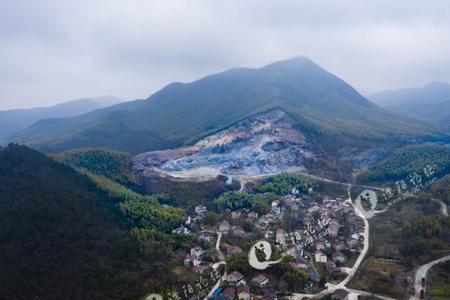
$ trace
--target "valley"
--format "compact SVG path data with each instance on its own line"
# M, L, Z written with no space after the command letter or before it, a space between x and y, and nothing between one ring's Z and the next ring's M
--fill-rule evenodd
M450 1L298 1L294 0L200 1L140 1L74 0L0 1L0 300L450 300Z
M41 215L54 216L60 208L70 220L70 206L81 220L79 224L58 218L42 221L60 225L64 233L70 225L76 230L71 243L89 256L86 260L76 257L86 269L61 270L61 277L93 278L92 262L104 259L119 275L111 278L106 270L100 284L81 290L85 298L99 299L96 293L111 295L112 299L154 300L155 295L164 299L208 300L343 299L407 299L423 294L428 296L434 289L418 288L414 275L426 277L426 264L448 256L450 249L445 242L450 236L450 222L448 218L450 158L448 136L442 128L388 112L368 101L349 85L306 58L299 57L256 68L242 68L211 75L190 83L170 84L147 99L123 103L77 116L41 120L10 139L29 146L11 144L0 150L7 168L1 169L5 182L20 182L22 176L34 187L25 185L23 190L12 189L8 184L0 184L5 193L0 202L5 208L19 198L35 220ZM100 224L105 232L112 232L109 240L93 239L94 246L105 243L105 255L98 249L85 248L83 231L90 232L91 220ZM36 248L41 252L50 242L60 249L67 245L54 238L60 232L42 230L41 223L32 222L28 231L39 232ZM25 220L20 218L21 207L9 211L17 218L5 218L5 228L22 227ZM44 250L35 263L50 269L58 263L56 257L48 257ZM22 195L35 194L38 184L45 188L45 205ZM78 205L90 207L94 198L101 202L101 214L91 207L86 217L80 215ZM68 186L53 185L36 175L47 173L64 180ZM22 291L13 283L5 295L35 296L32 291ZM11 235L11 248L25 242L23 234ZM39 294L46 293L58 279L40 283ZM19 262L12 252L6 253L14 259L10 269L20 269ZM35 277L41 273L30 273L20 279L39 282ZM22 166L20 173L15 172L11 160ZM74 286L67 286L66 294L75 295ZM58 249L70 259L73 253ZM7 277L7 271L0 268L0 276ZM107 293L106 289L115 284L116 288ZM63 294L63 290L56 290L55 297ZM117 244L121 252L110 249ZM66 198L65 193L79 196ZM120 262L110 263L115 256Z

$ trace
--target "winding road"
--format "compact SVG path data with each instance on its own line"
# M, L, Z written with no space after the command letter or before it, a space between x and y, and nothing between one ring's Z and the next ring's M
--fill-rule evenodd
M216 263L212 266L215 271L220 265L224 265L226 264L224 255L223 254L220 248L220 244L222 236L222 232L217 232L217 239L215 247L219 257L220 261ZM209 299L212 295L216 289L220 287L220 285L227 275L227 273L225 269L223 275L216 283L211 289L211 290L208 294L204 299L205 300Z
M448 217L448 209L446 204L441 200L439 200L441 207L441 211L442 215Z
M365 295L369 294L374 297L381 299L387 300L391 300L392 298L387 297L370 293L349 289L346 286L350 281L353 277L366 255L368 251L369 247L369 224L367 218L354 205L352 201L351 194L351 189L352 185L348 183L348 190L347 188L348 198L346 201L354 208L357 215L363 219L365 225L364 228L364 244L363 248L354 265L350 268L346 269L347 274L346 278L337 284L326 283L326 289L318 293L314 294L303 294L297 293L293 294L293 299L314 298L319 298L324 296L330 294L339 289L343 289L351 293Z
M450 261L450 255L443 257L430 262L426 264L422 265L416 270L414 282L414 287L416 291L416 294L411 296L408 300L413 300L420 299L420 290L422 289L426 290L426 286L422 288L422 278L426 278L428 272L434 265L442 263L446 261Z
M377 187L373 186L361 185L341 182L333 180L319 176L300 171L291 172L289 173L301 175L308 178L323 182L336 184L348 187L357 187L381 191L384 191L384 188ZM269 178L279 174L280 173L269 173L264 175L244 176L235 176L235 179L239 180L241 186L239 191L244 191L247 183L257 180L260 180Z
M363 248L354 265L350 268L346 268L347 277L337 284L327 283L324 290L315 294L309 294L293 293L291 299L298 300L306 298L320 298L330 294L339 289L345 290L352 295L357 295L368 296L384 300L397 300L393 298L364 291L356 290L346 287L355 274L367 254L369 247L369 222L365 215L353 203L351 196L351 188L354 186L374 190L383 191L383 188L363 185L353 185L349 183L340 182L314 175L302 172L294 172L296 173L315 180L342 185L347 187L348 199L345 201L350 204L354 209L356 214L364 220L364 243ZM416 291L420 291L422 277L425 277L430 268L434 265L450 260L450 255L445 257L437 259L421 266L417 269L415 277L415 284ZM215 264L225 264L224 257L220 249L220 241L223 233L218 232L218 238L216 243L216 247L219 257L222 261ZM226 271L221 279L216 284L205 299L208 299L211 294L219 287L226 274ZM447 206L441 201L441 213L446 216L448 216ZM252 180L248 178L241 183L241 190L243 190L247 182ZM409 300L419 299L420 295L420 292L415 296L411 296ZM390 207L386 207L384 210L375 211L375 214L386 212ZM259 176L253 179L261 179L266 176Z

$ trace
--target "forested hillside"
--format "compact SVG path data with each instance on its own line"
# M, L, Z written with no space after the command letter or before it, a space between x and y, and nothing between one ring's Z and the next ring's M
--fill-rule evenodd
M127 185L136 183L136 179L131 170L132 164L131 157L128 153L115 151L102 148L87 148L83 149L77 149L53 155L55 159L63 163L68 164L76 168L82 169L96 175L101 175L119 183Z
M435 144L424 144L420 145L413 145L402 148L392 154L386 159L372 166L366 171L359 175L359 180L366 182L373 181L382 181L403 179L415 172L422 174L425 172L432 172L429 175L437 176L445 174L450 171L450 146L447 146Z
M131 190L103 176L86 173L97 185L101 189L108 193L109 197L119 205L121 211L127 218L129 223L133 226L157 230L166 233L170 233L172 229L180 225L183 221L184 211L178 208L168 207L165 208L160 205L161 198L155 195L142 195Z
M444 202L445 204L450 205L450 175L446 175L446 176L442 178L431 187L431 193L433 197L440 200Z
M139 195L132 192L105 178L113 186L108 190L103 183L104 190L98 188L99 184L68 166L59 163L38 152L22 146L12 145L0 150L0 299L136 299L157 286L169 284L174 279L170 276L171 256L172 251L190 241L164 234L180 220L182 212L176 209L161 209L156 197Z
M118 105L74 118L44 120L14 136L11 141L26 144L48 152L55 152L82 147L105 147L137 154L148 151L172 148L193 142L251 116L275 109L283 110L295 120L295 127L311 137L352 137L352 143L357 139L383 139L408 140L412 137L429 138L441 137L440 132L424 123L385 111L367 100L348 84L305 57L298 57L288 60L276 62L260 68L239 68L211 75L190 83L171 83L144 101L136 101Z

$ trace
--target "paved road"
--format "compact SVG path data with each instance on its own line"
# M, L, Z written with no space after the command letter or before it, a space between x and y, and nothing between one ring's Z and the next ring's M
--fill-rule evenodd
M294 294L294 299L301 299L305 297L312 298L319 298L332 293L338 289L342 289L350 291L346 286L353 277L362 262L368 251L369 247L369 224L367 219L353 204L351 197L351 189L352 185L348 184L348 199L346 200L349 204L353 206L357 215L363 219L365 225L364 228L364 244L363 248L354 265L350 268L346 268L347 275L346 278L337 284L327 284L326 289L318 293L314 294ZM390 300L391 298L373 294L362 291L351 290L352 291L351 292L363 295L370 294L371 296L376 297L381 299Z
M319 181L330 183L341 185L348 187L352 186L353 187L358 187L368 189L376 190L380 191L384 191L384 188L377 187L371 186L354 184L341 182L330 179L304 172L300 171L296 171L292 172L289 172L293 174L298 174L308 178L313 179ZM256 180L260 180L272 177L279 174L280 173L270 173L272 174L268 174L249 176L237 176L235 177L241 184L240 192L244 190L247 183Z
M215 247L218 253L219 259L222 261L226 260L225 259L223 254L220 248L220 243L222 236L222 232L217 232L217 236L218 235Z
M337 285L344 286L351 280L368 252L369 246L369 224L367 219L363 214L363 213L356 208L353 203L351 197L351 186L349 186L348 191L348 197L349 197L346 201L353 206L354 209L356 213L359 217L363 219L364 223L364 245L362 250L355 263L350 269L348 274L346 278Z
M448 217L448 209L446 204L441 200L439 200L440 202L441 208L441 212L444 216Z
M220 243L222 236L222 232L217 232L217 239L215 247L217 251L220 261L212 265L213 269L217 269L220 265L224 265L226 264L224 256L220 248ZM221 283L227 275L227 273L225 269L223 275L216 283L211 289L207 296L203 300L207 300L220 285Z
M443 257L430 262L421 266L416 270L414 283L415 291L416 289L416 294L411 296L409 299L412 300L420 299L420 290L422 289L426 290L426 286L422 288L421 282L422 278L426 278L428 272L434 265L445 262L446 261L450 261L450 255Z
M349 288L344 288L347 292L364 296L372 297L384 300L399 300L394 298L393 298L376 294L364 291L351 289Z
M394 300L394 298L379 295L364 291L354 290L346 287L360 266L368 251L369 247L369 224L367 219L359 209L353 204L351 196L351 190L352 186L381 191L384 189L382 188L363 185L353 185L349 183L340 182L314 175L302 172L296 172L296 173L319 181L337 184L347 186L348 198L346 201L355 209L356 214L362 218L364 222L364 245L362 250L355 263L352 267L345 270L347 274L346 278L337 284L327 284L325 290L315 294L306 294L294 293L292 299L313 298L319 298L332 293L339 289L343 289L350 293L367 296L369 296L384 300ZM429 269L434 265L445 261L450 260L450 255L424 265L420 267L416 272L415 281L416 291L418 291L417 296L411 296L410 300L414 300L420 296L421 282L421 278L426 276ZM219 257L224 257L219 247L222 234L218 232L218 239L216 243L216 248L219 254ZM447 206L441 202L441 213L448 216ZM377 215L386 211L390 208L388 207L381 211L376 211ZM219 286L221 280L219 280L213 289L210 294ZM259 180L267 176L259 176ZM246 182L245 181L241 189L245 187ZM219 263L225 263L224 261Z
M349 187L358 187L375 190L383 191L385 189L383 188L378 187L363 185L353 184L349 183L345 183L337 181L322 177L318 176L303 172L294 172L296 173L304 176L313 179L324 182L337 184L342 185Z

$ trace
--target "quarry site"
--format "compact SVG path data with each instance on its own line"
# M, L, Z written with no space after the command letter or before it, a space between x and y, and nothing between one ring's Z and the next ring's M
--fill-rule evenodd
M292 127L292 121L283 111L277 110L246 119L229 128L207 137L193 145L169 150L146 152L133 157L134 169L143 176L169 176L182 179L197 180L207 180L222 175L227 176L229 180L272 175L283 172L304 171L306 160L315 160L317 154L313 153L301 132Z

